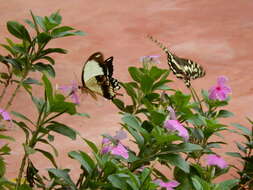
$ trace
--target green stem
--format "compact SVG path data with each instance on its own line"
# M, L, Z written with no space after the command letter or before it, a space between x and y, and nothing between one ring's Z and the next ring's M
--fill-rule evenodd
M4 109L7 110L9 110L7 109L11 106L14 99L19 89L20 88L24 78L25 78L24 76L23 79L20 81L12 95L10 99L6 105Z
M191 86L190 88L192 95L193 93L196 99L194 101L199 103L201 111L203 112L201 113L204 113L203 110L202 104L194 88ZM196 100L197 98L197 102Z
M23 157L19 171L19 172L16 185L15 188L15 190L18 190L19 186L20 186L23 173L27 158L28 158L28 155L25 153L24 157Z
M5 95L8 85L6 86L5 84L5 88L4 86L2 93L1 91L0 100L0 104L2 100L4 95Z

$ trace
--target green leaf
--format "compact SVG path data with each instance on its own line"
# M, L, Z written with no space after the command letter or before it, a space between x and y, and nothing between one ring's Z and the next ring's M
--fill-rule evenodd
M31 28L35 28L35 26L33 22L28 19L23 20L26 22L24 23L27 23Z
M58 152L56 148L45 139L39 139L39 142L43 143L50 146L52 149L56 157L58 156ZM54 136L50 135L47 136L49 137L47 137L50 142L52 142L54 140Z
M156 125L163 125L165 119L167 115L166 113L166 115L163 113L162 113L155 111L150 111L151 117L152 118L150 118L152 122Z
M240 153L236 152L226 152L226 154L233 157L242 158L243 157Z
M97 147L93 142L88 140L89 139L82 138L88 145L93 151L93 152L98 153L98 151L99 151Z
M73 152L69 152L68 155L72 158L79 161L80 163L90 175L92 174L93 170L95 167L95 165L93 161L86 153L81 151L77 152L75 151L71 151Z
M34 66L34 67L37 71L42 72L42 73L47 75L48 76L55 77L55 71L53 67L49 64L45 64L40 62L38 64L37 62Z
M13 67L15 69L19 71L22 71L23 67L23 66L21 61L17 59L8 58L4 58L4 60L11 64Z
M23 81L23 84L28 84L29 85L33 84L42 85L38 80L28 77L28 78Z
M33 17L35 22L35 26L38 25L40 26L43 31L46 31L46 26L45 26L43 17L39 16L33 16L33 13L32 15Z
M220 188L222 190L230 190L237 185L240 181L239 179L230 179L232 180L227 180L222 182L218 184L218 188Z
M56 94L54 97L53 102L51 104L50 111L52 112L56 112L58 113L63 112L67 113L71 115L77 114L76 109L76 107L77 105L71 102L65 102L65 97L61 94Z
M56 169L50 168L52 169L48 169L48 172L52 173L54 175L59 178L64 180L64 182L68 184L69 185L70 185L71 190L77 190L77 187L76 189L75 185L71 179L68 173L68 171L64 170Z
M54 38L58 38L62 37L71 36L79 35L83 36L85 33L81 31L71 31L75 29L74 28L67 26L62 26L57 28L56 28L52 30L51 35Z
M195 176L192 177L191 177L193 185L195 189L196 190L206 190L204 189L203 188L201 184L201 181L200 183L198 179L200 179Z
M51 22L53 22L57 24L57 25L61 24L62 18L62 17L59 13L59 11L56 12L51 14L49 18Z
M14 141L16 140L12 137L0 134L0 139L4 139Z
M184 171L184 172L189 173L190 169L189 171L189 166L187 162L179 155L175 154L168 154L166 155L161 155L159 156L160 160L167 161L171 164L178 167L179 168Z
M6 170L6 166L4 161L1 157L0 160L0 178L1 176L0 180L4 175ZM0 184L1 184L1 183L0 182Z
M66 54L67 52L67 50L60 48L50 48L46 49L42 51L41 50L40 56L44 56L51 53L55 53Z
M125 179L118 176L118 174L113 174L109 176L108 177L109 182L113 185L113 187L123 190L127 190L128 189L127 186L126 181Z
M29 185L25 184L21 184L23 185L19 185L21 186L17 189L20 190L32 190L32 189Z
M138 68L134 67L129 67L128 70L133 80L135 80L137 82L141 82L143 75L143 74Z
M119 99L115 98L114 97L113 102L117 107L119 109L122 111L124 111L124 102Z
M245 134L249 136L251 136L252 135L250 130L246 127L236 123L232 123L231 125L235 127L241 131Z
M33 125L35 124L28 118L24 115L20 113L14 111L10 112L17 117L18 117L29 122Z
M9 144L4 144L6 145L1 146L0 151L1 152L1 156L4 155L9 155L11 150L11 148L7 145ZM1 158L0 157L0 159L1 159Z
M231 112L226 110L220 110L218 113L217 117L220 118L226 118L234 116L235 115Z
M134 89L131 85L132 84L126 83L120 83L126 91L127 93L131 98L134 105L136 105L137 100L135 99L137 99L137 95Z
M52 123L48 125L47 128L48 129L55 132L63 135L70 138L70 139L75 140L76 138L77 133L76 132L75 130L63 124L58 122L53 121L49 123Z
M48 56L42 56L44 57L40 57L40 59L44 59L48 61L50 64L54 65L55 63L54 59Z
M27 41L31 42L31 39L29 34L25 27L17 22L12 21L8 21L7 24L7 28L10 33L16 37L23 40L27 40Z
M41 98L36 98L38 97L31 96L33 103L35 104L39 114L42 110L44 104L45 106L45 101Z
M55 160L53 156L50 152L45 151L41 149L34 149L37 151L41 152L44 156L50 160L53 165L57 168L58 167Z
M24 144L24 146L23 144L26 154L30 155L36 153L36 150L29 146Z
M42 79L44 83L45 88L46 100L47 98L50 104L53 102L53 90L51 82L50 82L46 76L47 75L43 75Z
M53 38L48 34L49 33L44 32L40 33L37 37L38 43L41 44L46 44Z
M130 114L124 114L123 118L122 119L123 122L127 125L131 127L137 131L141 132L142 134L146 134L147 132L146 130L141 127L141 123L138 121L136 117Z
M159 69L161 68L155 67L153 66L150 71L150 77L155 81L159 79L163 74L167 72L167 70Z
M153 82L154 82L152 78L149 77L151 76L145 75L143 76L143 80L140 81L141 87L141 88L145 95L146 94L151 93L152 88L153 84Z
M84 117L90 118L90 115L86 113L76 113L75 115L79 116Z

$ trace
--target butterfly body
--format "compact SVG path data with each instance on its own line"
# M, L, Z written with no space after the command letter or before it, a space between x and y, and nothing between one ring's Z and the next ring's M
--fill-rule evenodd
M115 80L112 76L113 74L113 57L109 57L108 59L104 60L103 54L99 52L95 52L97 53L92 54L85 63L83 67L82 74L82 90L90 94L96 99L96 94L100 95L107 99L112 99L117 95L116 91L120 89L119 83L116 78Z
M169 66L175 76L180 79L184 80L185 83L187 87L190 87L191 85L190 81L205 76L205 72L203 68L197 63L189 59L181 58L170 52L167 47L162 44L162 43L155 39L151 36L148 37L154 42L161 48L162 48L165 53L167 54L168 58L167 58Z

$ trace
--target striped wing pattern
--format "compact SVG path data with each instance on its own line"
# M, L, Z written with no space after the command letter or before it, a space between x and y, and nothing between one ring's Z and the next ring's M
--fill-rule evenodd
M155 39L151 36L148 36L151 40L157 44L160 48L162 48L165 53L167 53L168 57L167 59L168 61L169 66L175 76L180 79L184 80L185 85L188 87L192 86L191 85L190 80L193 80L205 76L205 72L203 68L197 63L189 59L180 58L169 51L167 47L162 44L162 43Z

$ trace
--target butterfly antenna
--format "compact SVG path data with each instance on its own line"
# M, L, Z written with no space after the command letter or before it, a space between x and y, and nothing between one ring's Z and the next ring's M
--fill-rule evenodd
M172 56L172 54L166 46L164 45L159 41L152 36L148 34L147 37L152 41L158 45L163 51Z

